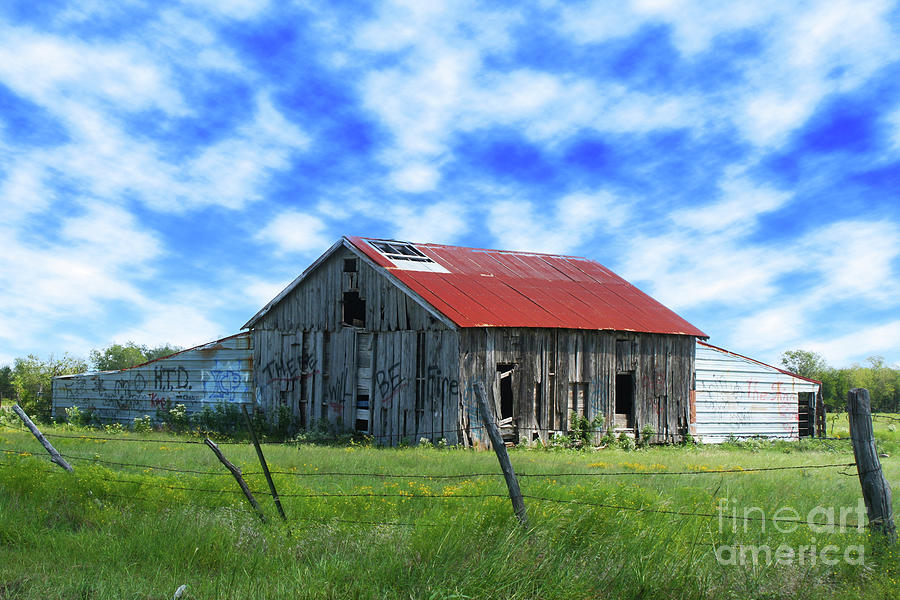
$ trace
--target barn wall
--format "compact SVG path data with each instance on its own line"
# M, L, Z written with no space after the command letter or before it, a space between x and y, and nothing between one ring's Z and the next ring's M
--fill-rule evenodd
M274 306L253 325L253 329L274 330L285 332L316 330L335 332L342 329L342 300L344 292L357 290L366 303L364 329L370 331L437 330L447 329L445 325L433 317L413 299L397 287L384 275L346 248L341 247L306 276L304 280L280 302ZM358 272L344 272L344 259L356 260Z
M74 375L58 377L53 380L53 416L65 418L65 408L77 406L84 411L91 410L101 421L131 423L135 417L150 416L155 419L157 410L183 403L189 414L220 403L249 404L253 401L253 374L251 362L251 336L246 332L125 370Z
M460 331L460 386L463 396L460 418L466 431L466 441L489 446L478 412L473 386L476 381L484 382L496 416L501 417L501 379L498 370L512 364L513 418L519 441L547 441L554 431L568 431L570 415L573 411L590 419L602 413L606 429L614 424L615 376L617 372L632 372L634 384L634 430L649 424L658 432L658 441L675 441L687 431L694 356L694 338L686 336L578 330L521 328L468 328Z
M818 393L818 384L783 373L777 369L728 352L698 343L696 351L696 387L695 420L691 429L703 442L716 443L724 441L730 437L769 437L797 440L799 431L798 408L798 393Z
M305 277L296 288L253 325L254 359L257 375L257 397L260 408L272 419L290 412L304 428L326 422L332 429L366 431L382 443L395 445L405 440L414 442L423 437L435 441L444 438L450 443L457 443L459 422L458 335L436 319L386 277L346 248L340 248ZM343 324L343 293L356 290L366 303L364 325L355 327ZM345 258L356 262L357 272L345 272Z

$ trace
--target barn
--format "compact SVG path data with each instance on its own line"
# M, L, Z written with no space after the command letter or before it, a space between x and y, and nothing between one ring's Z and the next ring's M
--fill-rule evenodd
M656 433L654 442L676 442L689 432L700 441L716 443L734 437L768 437L792 439L824 433L824 412L819 383L707 343L705 334L598 263L578 257L346 237L337 242L245 324L246 331L125 370L56 377L53 383L53 413L62 419L68 406L78 406L106 422L124 422L182 403L189 414L224 403L249 405L273 420L290 418L302 428L318 427L364 433L384 444L443 439L452 444L489 446L472 390L476 380L484 383L505 440L518 443L547 442L555 432L569 432L573 414L590 420L602 415L605 430L635 433L649 425Z
M127 369L59 376L52 381L52 414L59 419L65 419L65 408L76 406L103 422L129 424L136 418L147 416L155 419L158 411L167 410L179 404L184 405L186 413L200 412L205 407L212 408L219 404L252 405L255 398L250 335L244 332L214 341Z
M825 434L825 410L821 392L821 383L702 341L697 341L695 379L695 400L691 412L691 432L700 441L707 443L719 443L731 438L751 438L758 437L791 440Z
M469 248L344 236L246 323L251 339L257 406L269 415L291 413L303 428L325 421L334 427L366 433L385 444L445 439L450 444L489 445L472 391L475 381L483 381L506 440L517 442L545 441L556 432L568 431L572 414L591 419L602 414L607 427L636 433L649 424L656 433L656 441L676 441L689 431L696 341L707 335L597 262L580 257Z

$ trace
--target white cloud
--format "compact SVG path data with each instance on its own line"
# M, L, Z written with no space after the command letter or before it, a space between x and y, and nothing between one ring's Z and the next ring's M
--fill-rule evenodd
M80 206L70 204L67 210L56 204L57 214L42 219L40 229L57 232L49 242L34 233L38 230L31 224L20 222L0 223L0 235L4 240L4 252L0 254L0 277L5 292L0 296L0 312L9 326L0 328L0 337L9 346L26 348L45 345L47 339L60 335L54 329L60 320L87 323L103 314L116 303L133 307L145 306L145 297L138 284L154 273L149 266L162 252L162 246L155 233L147 230L129 213L119 207L98 201L89 201ZM65 217L65 212L73 212L75 216Z
M427 205L422 204L400 205L391 208L388 212L388 218L394 230L393 236L398 239L422 242L445 243L451 243L467 230L467 212L464 206L460 203L445 201Z
M326 224L318 217L299 211L288 211L277 216L257 233L257 239L277 246L281 252L292 252L303 253L320 252L326 250L334 241L327 236Z
M182 305L167 303L146 307L142 310L139 322L113 333L111 337L112 343L123 343L130 340L151 346L160 346L168 343L184 347L192 347L224 336L235 332L225 330L217 323L211 320L207 309L193 305Z
M762 214L773 211L781 207L791 198L791 194L769 188L740 177L730 177L720 183L722 198L710 204L684 209L679 209L672 212L669 216L676 224L706 233L711 233L730 229L744 231L755 228L757 217Z
M172 76L163 65L151 61L138 45L120 44L103 47L89 45L83 42L17 28L4 27L0 32L5 41L0 50L0 80L18 94L33 100L51 111L57 110L59 101L72 104L76 95L79 102L110 102L127 110L157 108L169 114L185 114L186 108L183 100L172 84Z
M860 328L850 333L831 338L826 338L813 334L805 339L797 342L796 346L816 352L824 356L829 364L840 366L848 365L852 362L860 362L870 356L885 352L896 352L897 342L900 337L900 319L882 324Z
M602 231L609 232L627 219L628 213L623 202L606 192L570 194L556 201L555 210L547 206L536 206L529 201L503 200L492 204L489 209L487 223L489 230L497 241L498 247L506 249L564 254L570 253Z
M581 44L596 43L632 35L643 25L664 25L669 27L675 47L687 61L712 48L714 43L738 32L756 33L760 52L733 64L741 68L741 81L707 104L694 125L729 121L753 144L769 147L779 143L804 123L827 95L858 88L880 68L900 57L900 46L890 24L891 3L886 0L854 1L833 0L797 3L661 1L636 0L615 10L601 3L570 6L561 10L560 29Z

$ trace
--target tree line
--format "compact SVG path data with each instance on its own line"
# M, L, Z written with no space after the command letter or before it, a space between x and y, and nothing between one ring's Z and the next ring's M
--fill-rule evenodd
M822 382L823 400L830 411L845 411L846 407L847 391L860 386L869 390L872 410L878 412L900 412L900 367L886 365L884 357L874 356L868 357L863 365L855 363L851 367L837 368L829 366L823 357L817 353L805 350L790 350L782 354L781 363L788 370L799 375Z
M46 360L32 354L15 359L13 365L0 368L0 399L14 399L33 417L46 421L50 419L52 402L52 379L57 376L96 371L104 371L124 369L167 356L182 349L177 346L166 344L160 346L150 347L129 341L125 344L113 344L103 349L92 349L88 361L65 353L61 356L50 355Z

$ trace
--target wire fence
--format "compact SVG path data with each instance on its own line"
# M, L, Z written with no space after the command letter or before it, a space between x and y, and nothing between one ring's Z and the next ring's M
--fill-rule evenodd
M665 471L659 470L648 471L526 472L516 474L520 479L541 478L554 479L564 477L640 477L718 475L800 470L841 469L852 467L856 463L833 463L744 468L740 467L696 470ZM523 498L536 502L610 510L698 518L715 518L739 521L771 521L819 526L837 525L833 523L818 523L800 519L759 517L646 506L634 506L596 501L582 498L563 498L534 494L523 494ZM454 493L448 494L424 493L346 492L304 491L279 493L280 498L328 500L337 499L387 499L426 502L461 502L473 500L509 500L506 493ZM315 478L333 478L348 477L447 480L502 476L501 472L478 472L458 474L432 473L397 473L350 471L320 471L304 472L276 470L270 474L286 477ZM110 473L92 474L94 480L121 486L136 486L141 489L156 489L236 497L243 493L240 489L173 484L167 482L128 478L126 473L114 470L112 477ZM162 465L107 460L98 457L62 453L65 458L115 467L127 467L199 476L228 477L229 472L182 468ZM291 518L300 521L330 522L348 524L411 527L439 527L437 523L430 523L332 518L318 518L300 516ZM31 449L0 448L0 453L9 456L28 456L50 460L45 455L33 453ZM145 496L103 492L102 497L153 502L153 498ZM193 506L215 509L228 507L191 502ZM263 496L268 495L268 490L250 489L251 493ZM246 471L244 476L258 476L264 474L259 471ZM841 529L858 528L858 524L840 524ZM0 462L0 467L11 467L16 463ZM155 443L170 443L172 440L146 440ZM65 436L91 440L93 436ZM48 462L47 471L58 472Z

